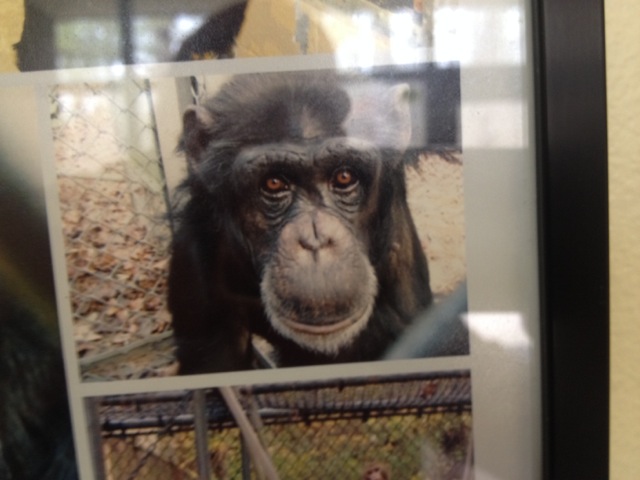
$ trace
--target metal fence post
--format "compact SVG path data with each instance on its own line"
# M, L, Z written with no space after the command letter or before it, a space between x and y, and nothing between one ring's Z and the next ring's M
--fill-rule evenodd
M94 476L95 480L106 480L104 456L103 452L101 424L98 409L99 400L93 397L85 398L85 407L87 415L87 419L90 442L90 450L91 452Z
M251 457L248 449L245 442L244 438L240 435L241 456L242 480L251 480Z
M211 476L211 472L210 455L208 445L208 421L207 419L205 390L195 390L193 398L194 410L194 423L197 461L199 478L203 480L210 480Z

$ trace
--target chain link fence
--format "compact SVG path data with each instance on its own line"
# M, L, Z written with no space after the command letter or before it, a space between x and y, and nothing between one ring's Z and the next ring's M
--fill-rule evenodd
M124 349L131 349L143 343L152 343L169 330L170 320L165 303L167 259L171 233L167 215L166 188L148 82L130 77L116 82L98 84L56 85L50 91L52 124L60 209L65 245L65 254L76 343L81 362L85 366ZM160 367L158 363L169 364L171 355L159 359L147 369L134 369L137 376L149 376ZM124 372L120 378L132 378Z
M389 479L451 480L470 479L471 451L471 392L470 373L465 371L442 374L417 374L238 387L234 391L281 479L360 479L372 464L386 472ZM260 479L250 460L234 414L217 389L202 390L104 397L91 400L95 428L93 434L96 451L95 464L99 479Z

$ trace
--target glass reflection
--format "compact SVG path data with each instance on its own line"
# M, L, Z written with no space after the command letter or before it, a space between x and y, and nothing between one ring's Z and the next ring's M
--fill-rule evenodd
M17 51L19 68L23 71L222 58L298 54L334 53L338 64L365 67L383 59L399 64L418 61L457 62L464 64L508 65L522 63L524 22L521 6L505 5L470 5L450 0L436 0L425 2L406 0L252 0L223 0L216 2L193 0L185 4L163 1L149 5L143 0L107 1L94 6L68 0L34 0L26 3L24 29Z

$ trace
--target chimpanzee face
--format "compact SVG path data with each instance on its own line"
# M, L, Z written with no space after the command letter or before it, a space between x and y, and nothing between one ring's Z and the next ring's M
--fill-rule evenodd
M249 147L241 151L233 165L234 190L239 206L237 217L261 278L260 289L267 316L274 329L307 348L325 353L333 353L347 343L365 327L374 305L377 288L376 276L368 257L368 232L369 218L373 212L381 163L380 155L371 145L341 137L302 143L281 143Z

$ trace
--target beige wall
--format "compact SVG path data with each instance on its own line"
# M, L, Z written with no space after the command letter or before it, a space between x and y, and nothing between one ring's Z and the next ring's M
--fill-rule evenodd
M12 46L19 41L22 30L24 10L22 0L0 0L0 73L7 72L18 71L15 62L15 53Z
M640 478L640 345L640 239L640 20L640 3L626 0L605 0L607 63L610 195L611 329L611 479L616 480Z

